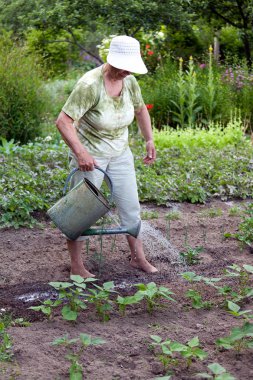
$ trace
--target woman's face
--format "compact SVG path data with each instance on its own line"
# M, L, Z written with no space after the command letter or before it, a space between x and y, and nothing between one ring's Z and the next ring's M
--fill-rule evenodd
M124 70L118 69L110 65L109 64L109 69L111 77L115 80L121 80L125 78L127 76L131 74L131 72Z

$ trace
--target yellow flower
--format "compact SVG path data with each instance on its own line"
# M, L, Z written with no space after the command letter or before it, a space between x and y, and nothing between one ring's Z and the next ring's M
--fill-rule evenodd
M212 53L213 52L213 48L210 44L209 48L209 52Z

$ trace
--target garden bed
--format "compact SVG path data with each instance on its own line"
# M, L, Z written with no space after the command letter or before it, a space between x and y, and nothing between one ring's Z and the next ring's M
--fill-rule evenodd
M12 314L12 319L22 318L32 324L24 328L20 322L13 322L7 331L13 340L13 362L0 364L1 379L39 380L68 379L69 362L65 359L66 349L62 346L52 346L50 342L67 334L72 338L78 337L81 332L104 339L106 344L88 347L81 359L85 379L96 380L150 380L165 374L164 370L155 353L150 347L152 341L149 335L158 335L165 339L185 343L198 335L202 348L208 353L208 357L202 361L194 361L188 370L182 359L173 369L173 380L183 379L187 380L194 379L195 373L206 372L208 363L218 362L229 372L239 380L253 379L252 353L246 348L238 354L233 350L219 351L215 344L216 339L227 336L233 326L242 325L242 320L230 315L220 303L221 299L214 287L201 284L197 285L203 296L203 300L212 303L209 308L193 308L190 300L184 293L193 286L179 275L183 272L193 271L200 275L210 278L222 276L224 269L233 264L241 266L245 264L252 265L253 253L250 247L242 247L237 240L223 237L225 232L235 233L242 218L236 213L231 213L231 209L238 210L246 205L247 201L239 202L222 202L217 200L204 205L180 204L172 204L167 207L159 207L151 205L143 205L143 214L150 217L144 224L143 236L148 258L160 271L156 274L148 275L129 266L129 253L124 235L103 237L103 251L97 237L91 238L86 261L88 269L95 274L101 284L107 281L114 281L117 290L121 296L132 295L136 290L133 284L154 282L167 287L176 294L172 297L178 302L162 301L164 307L156 309L151 315L146 311L144 303L139 303L126 310L126 315L122 316L115 306L108 322L101 322L94 309L90 307L80 313L75 323L63 320L59 309L49 322L42 313L27 309L32 305L37 305L49 296L54 300L57 295L48 284L51 281L69 281L69 261L65 242L60 232L52 227L49 221L44 221L44 229L0 229L1 242L0 297L1 308ZM200 261L196 265L188 266L179 261L178 252L201 246L204 248L200 253ZM253 308L252 299L246 299L242 305L243 310ZM166 215L170 212L178 213L178 218L169 221ZM235 285L237 278L228 280Z

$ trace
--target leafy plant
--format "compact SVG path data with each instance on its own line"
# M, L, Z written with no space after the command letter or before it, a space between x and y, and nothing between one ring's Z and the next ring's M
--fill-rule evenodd
M174 294L172 291L167 288L162 286L158 287L154 282L149 282L151 283L145 284L142 283L134 285L138 288L137 294L136 292L135 297L142 297L142 299L146 302L147 312L152 313L155 307L160 306L162 306L160 302L162 298L175 302L177 302L170 296Z
M208 217L213 218L221 216L222 214L223 213L221 208L209 207L211 208L206 209L201 212L201 216L204 217Z
M42 302L42 305L34 306L29 307L29 309L36 311L40 311L47 316L48 319L51 319L53 315L53 309L56 308L61 305L63 301L61 300L51 301L53 300L46 300Z
M158 219L159 215L160 214L156 211L142 211L141 213L141 217L143 220Z
M247 297L249 297L253 295L253 290L251 286L250 285L250 274L253 274L253 266L245 264L241 267L236 264L234 264L227 267L224 272L225 272L225 277L232 278L237 278L238 280L238 290L237 292L233 291L231 291L232 301L237 302L242 300Z
M238 353L242 352L240 351L247 348L252 349L253 347L253 324L249 323L250 322L245 322L242 327L236 327L232 329L229 336L222 338L220 338L216 340L216 344L219 348L223 348L228 350L233 349L237 351L237 353Z
M203 251L203 247L194 247L196 248L190 247L186 247L186 251L183 251L179 253L182 260L184 262L188 265L193 265L198 264L200 260L199 253L201 253Z
M110 311L111 311L113 307L113 303L110 297L112 293L117 293L114 289L114 283L115 282L111 281L110 282L106 282L101 286L94 284L95 289L89 289L89 294L87 294L87 301L94 304L96 308L97 314L101 317L102 321L108 321L110 318Z
M11 361L13 356L13 352L12 351L13 345L12 340L10 336L6 331L6 329L5 325L1 320L0 323L0 361L4 362L7 361Z
M199 373L195 376L200 377L205 379L222 380L236 380L236 378L226 371L227 370L218 363L212 363L208 365L208 368L211 373Z
M76 321L79 312L82 310L87 308L86 304L87 296L84 292L88 283L97 281L93 278L88 278L84 279L84 278L78 275L71 275L70 277L73 282L50 282L49 285L50 285L59 292L59 298L62 302L66 303L61 310L62 316L65 320L72 321Z
M163 341L161 337L156 335L152 335L150 336L153 341L152 346L158 346L161 350L158 356L159 360L161 361L164 366L165 370L169 367L173 365L177 365L179 356L185 360L187 368L191 366L193 360L201 359L200 360L204 359L209 355L205 351L200 348L200 344L199 339L197 336L188 341L186 344L183 344L175 341L167 340Z
M190 289L185 293L186 297L190 298L190 299L192 303L192 307L196 309L200 309L202 308L206 309L210 309L212 305L213 304L209 301L203 301L203 299L201 293L195 290L191 289Z
M83 380L83 367L81 363L80 364L81 357L84 352L89 346L93 346L100 345L106 343L103 339L97 337L93 338L89 335L81 333L79 338L69 339L67 335L56 339L51 343L53 346L58 345L63 345L67 349L67 353L66 358L70 363L69 372L70 380Z
M246 310L242 311L240 306L236 304L231 301L228 301L227 304L228 312L234 316L238 317L242 317L246 320L248 321L249 319L253 318L253 315L249 315L249 313L253 310Z
M177 220L181 218L181 213L179 211L173 210L175 211L172 211L166 214L165 217L166 220Z
M143 299L143 295L137 292L132 296L128 296L124 297L118 296L116 300L116 302L119 308L119 310L122 314L123 316L125 315L126 307L131 305L136 304L142 300Z

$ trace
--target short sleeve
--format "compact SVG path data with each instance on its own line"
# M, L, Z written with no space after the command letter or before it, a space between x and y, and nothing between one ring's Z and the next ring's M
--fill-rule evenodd
M67 100L62 109L62 111L72 118L74 121L79 121L84 114L91 108L96 104L96 93L94 87L85 83L81 81L77 83L75 87Z
M145 106L144 100L143 100L140 87L135 77L133 76L131 76L131 84L130 88L132 101L133 102L134 110L136 111Z

